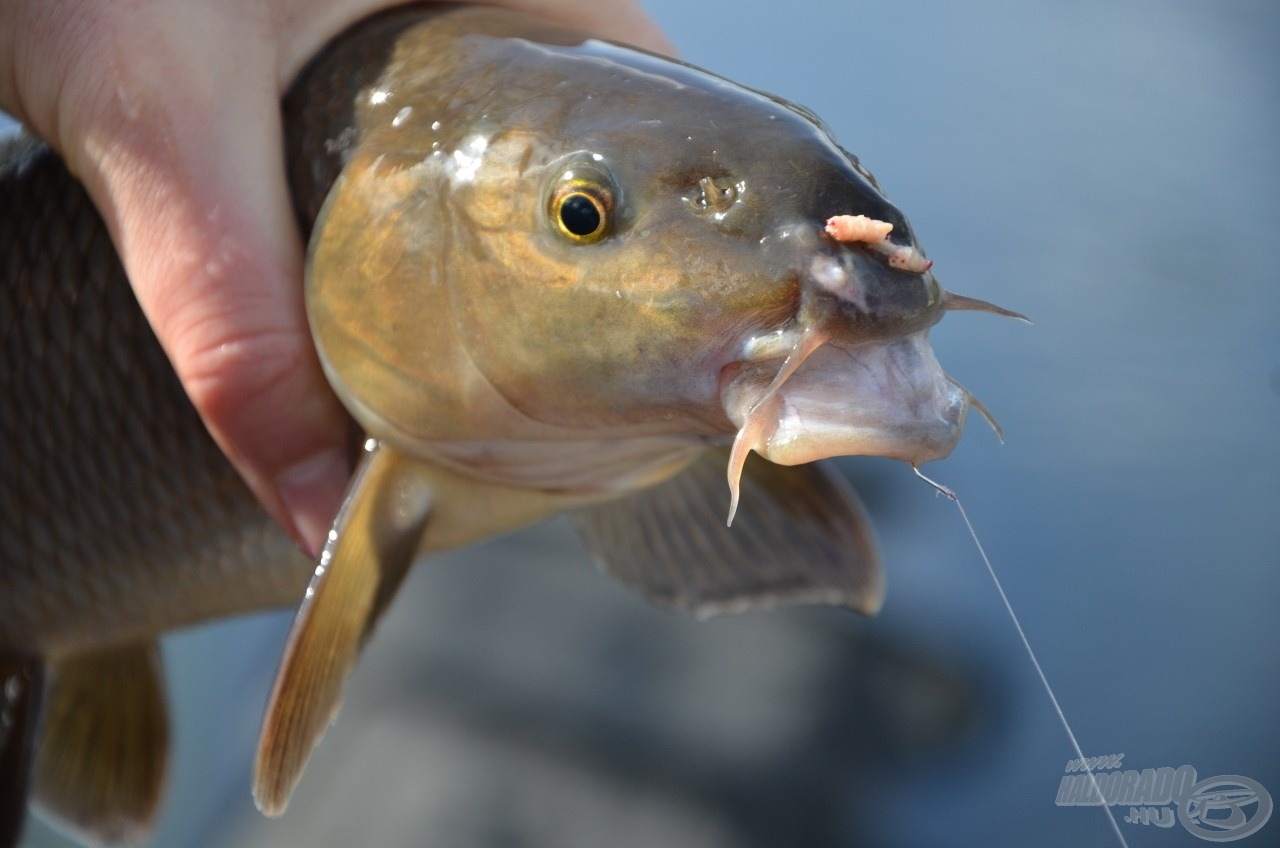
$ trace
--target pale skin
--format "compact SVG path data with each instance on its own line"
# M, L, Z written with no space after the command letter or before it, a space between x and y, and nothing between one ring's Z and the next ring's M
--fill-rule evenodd
M283 167L279 100L307 59L350 24L392 3L376 0L39 0L0 0L0 106L53 146L87 188L105 219L140 303L209 429L268 511L310 554L318 551L351 474L346 455L348 419L324 379L307 329L302 300L302 246L293 216ZM634 0L490 0L596 34L666 53L674 49Z

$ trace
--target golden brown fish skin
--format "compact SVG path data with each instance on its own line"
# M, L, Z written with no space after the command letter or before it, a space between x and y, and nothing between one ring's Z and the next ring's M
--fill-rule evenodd
M729 437L737 430L720 401L723 379L743 369L744 349L755 337L818 321L836 344L864 345L922 332L942 316L941 291L931 274L903 274L869 252L837 244L821 235L832 210L861 213L892 224L895 240L914 247L911 227L858 164L808 111L697 69L487 10L463 10L399 32L382 77L370 82L355 102L347 165L322 211L309 259L308 311L330 382L368 432L421 459L486 474L494 480L527 480L524 456L569 449L578 465L600 445L667 439L672 454ZM577 245L557 231L547 207L558 183L583 176L617 194L611 233L597 242ZM475 444L503 446L482 466ZM855 281L856 303L832 279ZM761 367L776 372L785 350Z

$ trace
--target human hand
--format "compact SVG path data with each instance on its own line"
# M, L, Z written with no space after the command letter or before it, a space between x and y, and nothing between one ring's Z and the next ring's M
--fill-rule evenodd
M210 432L270 513L309 553L316 553L338 508L350 472L345 449L347 417L322 376L303 309L302 248L291 208L281 155L280 97L307 60L335 35L360 18L393 3L388 0L228 0L200 4L182 0L0 0L0 108L15 116L58 151L89 192L107 224L139 301ZM665 52L671 46L633 0L492 0L610 38Z

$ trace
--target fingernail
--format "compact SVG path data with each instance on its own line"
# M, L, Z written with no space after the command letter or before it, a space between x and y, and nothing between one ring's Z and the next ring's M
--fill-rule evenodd
M277 477L276 484L278 493L298 536L297 540L307 554L313 557L318 556L340 505L350 476L350 466L345 453L339 449L329 449L316 454L292 466Z

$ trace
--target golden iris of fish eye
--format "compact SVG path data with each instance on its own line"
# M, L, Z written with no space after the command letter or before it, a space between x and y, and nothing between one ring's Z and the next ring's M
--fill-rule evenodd
M583 245L596 243L605 238L611 230L615 201L614 191L605 182L589 177L578 177L571 171L564 174L565 178L551 194L548 211L560 234L575 244ZM582 225L591 223L594 216L594 225L589 229Z

